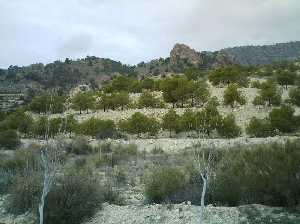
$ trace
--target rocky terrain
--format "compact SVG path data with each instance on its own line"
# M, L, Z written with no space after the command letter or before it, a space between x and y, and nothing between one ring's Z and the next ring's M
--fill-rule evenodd
M137 206L131 205L125 206L105 205L103 211L99 212L94 218L85 224L98 224L102 223L111 224L133 224L131 223L140 224L194 224L199 223L199 217L200 207L191 205L188 203L173 205L157 205ZM255 224L260 223L267 224L276 223L285 224L289 223L294 224L300 222L300 215L287 213L283 209L257 205L250 205L238 207L216 207L209 205L205 208L204 220L204 224ZM256 217L248 217L254 215L255 213Z

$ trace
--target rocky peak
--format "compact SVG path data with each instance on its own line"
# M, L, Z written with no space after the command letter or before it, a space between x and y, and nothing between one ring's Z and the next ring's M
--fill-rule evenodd
M202 65L203 63L203 61L198 52L186 45L177 43L173 48L171 51L170 56L170 61L171 65L176 65L182 62L183 62L196 66Z

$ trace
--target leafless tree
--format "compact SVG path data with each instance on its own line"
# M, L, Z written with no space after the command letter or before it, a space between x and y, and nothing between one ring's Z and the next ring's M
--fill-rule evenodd
M39 205L39 224L43 224L44 222L44 207L46 198L52 187L54 183L59 169L62 163L62 146L61 141L58 141L58 139L54 139L50 140L50 134L49 136L50 129L50 125L49 118L52 104L51 103L53 99L51 94L51 99L47 116L47 122L45 138L46 143L45 145L41 150L40 154L42 170L43 170L43 187ZM60 128L59 133L63 133L62 132L63 123L62 123Z
M201 200L200 219L200 224L204 223L203 222L203 217L205 206L205 198L206 194L209 184L210 179L212 175L214 158L214 147L205 148L201 148L199 146L195 148L194 155L194 160L197 171L198 171L203 183L202 186Z

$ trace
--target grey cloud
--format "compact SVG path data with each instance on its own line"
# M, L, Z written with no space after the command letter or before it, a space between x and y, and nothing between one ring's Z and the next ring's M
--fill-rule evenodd
M57 0L49 1L43 0L39 1L29 0L24 1L10 0L0 0L0 25L1 29L0 42L0 67L6 67L11 64L24 65L40 61L45 63L66 57L84 57L89 54L101 57L106 57L132 64L162 56L168 56L170 50L176 42L183 42L199 50L216 50L221 48L239 45L260 44L271 44L277 42L283 42L295 40L299 40L300 32L300 7L299 0L185 0L87 0L69 0L61 1Z

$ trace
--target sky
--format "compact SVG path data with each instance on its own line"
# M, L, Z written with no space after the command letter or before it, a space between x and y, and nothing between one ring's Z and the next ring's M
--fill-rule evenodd
M108 58L128 64L134 64L160 57L167 57L175 43L184 43L199 51L211 51L229 47L247 45L259 45L300 40L300 0L294 0L0 0L0 68L6 68L10 65L22 66L40 62L47 63L57 60L63 60L67 57L74 59L86 57L87 55Z

